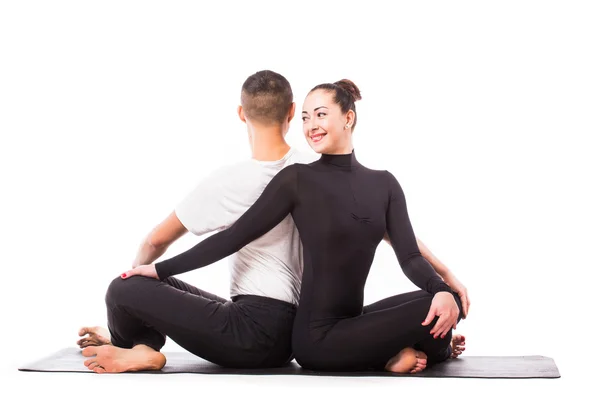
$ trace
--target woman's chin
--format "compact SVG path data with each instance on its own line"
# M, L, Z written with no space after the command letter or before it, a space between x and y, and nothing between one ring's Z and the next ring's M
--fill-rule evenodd
M319 142L317 143L309 142L310 147L317 153L324 153L326 148L323 144Z

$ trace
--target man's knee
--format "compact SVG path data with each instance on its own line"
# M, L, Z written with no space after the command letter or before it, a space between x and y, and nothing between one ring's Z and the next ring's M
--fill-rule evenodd
M114 279L109 285L105 296L105 300L106 304L112 306L121 305L127 301L130 296L135 295L135 291L134 287L136 286L138 280L143 277L138 276L134 276L126 279L124 279L119 276Z

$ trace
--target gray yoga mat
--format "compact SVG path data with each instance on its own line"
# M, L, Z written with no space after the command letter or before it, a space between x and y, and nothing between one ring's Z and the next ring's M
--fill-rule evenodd
M423 372L416 374L398 374L376 371L350 372L319 372L304 369L294 362L284 367L264 369L241 369L220 367L186 352L164 352L168 362L161 371L134 372L138 374L143 373L163 374L180 373L219 374L268 375L301 375L324 376L380 376L399 377L403 376L418 377L480 378L559 378L560 374L552 358L541 356L462 356L456 359L450 359L442 363L428 367ZM65 348L49 356L19 368L20 371L55 372L92 372L85 367L83 363L85 359L79 348Z

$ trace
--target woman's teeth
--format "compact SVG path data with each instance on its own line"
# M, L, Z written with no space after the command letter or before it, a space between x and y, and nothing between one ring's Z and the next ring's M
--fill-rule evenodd
M322 139L326 134L319 134L311 136L311 140L316 143L317 142L321 141Z

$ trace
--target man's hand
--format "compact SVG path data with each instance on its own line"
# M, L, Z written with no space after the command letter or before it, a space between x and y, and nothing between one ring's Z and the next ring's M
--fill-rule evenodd
M449 285L452 290L458 294L462 304L464 319L466 319L470 306L470 298L468 297L467 288L452 274L450 273L445 276L442 276L442 279ZM454 329L456 329L456 325L455 323Z
M456 323L459 313L459 309L453 295L448 292L438 292L433 298L429 312L422 324L424 326L429 325L437 315L439 318L437 322L430 332L435 339L439 337L444 338L447 333Z
M159 279L157 274L156 269L154 264L147 265L141 265L120 275L122 279L126 279L132 276L138 275L156 279Z

